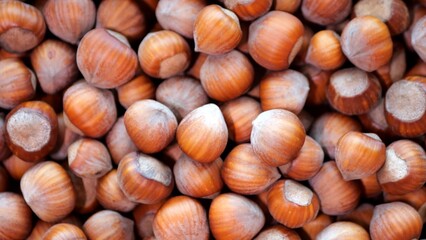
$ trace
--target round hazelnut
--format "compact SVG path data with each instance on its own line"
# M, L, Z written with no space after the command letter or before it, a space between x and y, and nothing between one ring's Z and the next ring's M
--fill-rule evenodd
M188 114L180 123L177 129L176 136L177 141L182 151L192 159L204 163L212 162L218 158L224 152L228 139L228 132L225 120L218 106L210 103L197 108Z
M208 55L200 70L200 80L203 87L207 94L213 99L224 102L239 97L249 90L253 82L254 76L254 70L252 65L246 56L237 50L233 50L229 52L219 55Z
M117 173L118 183L121 189L130 201L146 204L151 204L156 203L164 199L170 195L174 186L174 182L172 170L169 167L153 157L141 153L133 152L123 157L118 166Z
M96 14L96 8L94 2L91 0L72 0L68 1L54 0L47 0L44 5L43 12L48 27L51 32L63 40L72 44L77 44L84 35L94 26Z
M304 106L310 89L308 79L300 72L293 70L286 70L279 72L273 72L266 75L260 82L260 101L263 110L280 109L288 110L296 114L300 113Z
M164 105L154 100L140 100L130 106L125 113L124 118L124 122L127 132L134 143L143 153L155 153L160 151L170 144L174 138L177 126L177 121L171 110Z
M51 106L44 102L40 101L29 101L21 104L16 107L6 116L5 127L6 140L9 148L15 155L25 161L32 161L34 162L40 160L49 154L54 149L58 134L58 123L57 116Z
M234 147L227 156L221 169L221 174L225 183L233 192L248 195L259 194L267 189L281 177L276 167L274 167L267 165L257 157L253 150L251 145L246 143Z
M199 12L194 22L194 29L193 33L195 45L195 51L212 55L223 54L232 50L237 47L242 38L242 32L237 14L227 9L220 7L219 5L213 4L205 7Z
M363 16L361 17L357 17L353 19L345 26L341 35L341 43L343 52L346 56L354 65L362 70L369 72L376 70L389 62L392 56L393 50L393 44L388 27L378 18L371 16Z
M117 111L113 94L109 90L99 89L90 85L85 81L78 81L66 90L63 97L64 120L67 127L68 127L73 131L81 135L85 135L89 137L97 138L106 134L113 125L117 117Z
M77 51L77 65L85 80L92 85L99 88L115 88L131 80L134 76L136 72L138 63L137 56L133 49L130 46L126 38L121 34L102 28L96 28L96 29L89 31L80 42Z
M162 31L152 32L145 36L138 48L138 55L140 66L145 73L152 77L164 79L183 73L189 65L191 58L191 52L188 44L184 38L175 32L167 30L160 30Z
M25 173L20 181L20 185L25 202L26 202L37 216L42 220L48 222L55 222L62 219L72 212L75 206L76 198L76 194L70 178L66 171L57 163L50 161L46 161L37 164Z
M98 239L103 240L110 239L133 240L134 238L133 234L134 224L132 220L122 216L122 215L114 211L108 210L103 210L94 214L87 219L83 226L83 229L88 239Z
M286 164L295 159L304 144L306 133L305 135L305 130L301 122L296 115L286 110L278 109L274 109L260 113L253 122L253 127L250 138L253 149L255 153L262 161L268 165L276 167Z
M10 52L17 52L19 53L27 51L38 45L44 38L46 27L43 15L37 8L21 1L0 1L0 47Z
M99 28L99 27L109 29L120 33L124 36L131 41L138 40L142 37L145 32L147 25L146 27L145 17L137 1L131 0L103 0L99 5L96 16L96 27Z
M249 30L249 36L248 40L249 52L253 59L262 66L270 70L282 70L288 68L301 48L303 41L304 26L299 19L289 13L278 11L270 11L265 15L251 23ZM287 24L282 24L284 22Z
M2 96L0 99L0 107L6 109L11 109L21 103L25 101L29 100L35 96L36 90L37 80L35 74L28 68L24 64L21 60L13 58L8 59L0 60L0 95ZM4 3L6 1L2 1L0 4Z
M209 213L209 217L210 229L213 235L217 239L252 239L262 228L265 222L265 217L260 207L254 202L240 195L232 193L225 193L214 198L210 206Z
M32 227L32 214L31 210L25 202L22 196L18 194L9 192L0 192L0 239L9 239L13 240L24 239L30 234Z
M212 162L206 163L201 163L191 159L183 153L180 158L176 162L173 167L173 171L177 187L180 192L185 195L197 198L212 198L220 193L223 186L220 171L222 168L223 160L219 158Z
M176 196L166 201L161 207L156 214L153 221L153 231L156 239L160 240L177 239L194 239L205 240L209 239L209 230L206 212L202 205L198 201L186 196Z

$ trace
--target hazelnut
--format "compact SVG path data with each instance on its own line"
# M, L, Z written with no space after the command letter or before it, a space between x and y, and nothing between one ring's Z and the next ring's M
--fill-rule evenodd
M156 214L153 221L153 231L156 239L160 240L177 239L194 239L205 240L209 239L209 230L206 212L202 205L198 201L186 196L176 196L166 201L161 207Z
M253 122L253 127L250 140L255 153L262 161L268 165L276 167L286 164L295 159L303 145L305 140L305 130L302 124L296 115L286 110L278 109L274 109L260 113Z
M218 106L210 103L197 108L184 117L177 128L176 137L178 143L181 150L193 160L203 163L211 162L217 159L224 152L228 139L228 130L223 116Z
M268 166L259 159L254 152L251 145L246 143L234 147L229 154L228 154L220 171L224 182L233 192L241 194L250 195L258 194L264 191L268 188L281 177L276 167Z
M336 69L343 65L346 60L346 58L341 49L340 36L336 32L329 30L323 30L314 34L311 39L306 55L305 61L309 64L313 65L323 70L331 70Z
M293 180L288 179L286 180L280 180L273 185L269 191L267 199L267 204L269 211L274 218L276 220L285 226L291 228L298 228L315 219L320 209L320 205L318 197L312 190Z
M26 3L19 1L0 1L0 8L0 47L5 49L6 51L19 53L27 51L38 45L44 38L46 27L43 15L38 9Z
M39 163L27 171L25 173L21 178L20 185L25 202L29 205L33 212L42 220L48 222L55 222L62 219L70 213L72 212L75 206L76 198L76 194L70 178L66 171L57 163L49 161Z
M123 157L118 166L117 173L118 183L121 189L130 201L146 204L151 204L156 203L164 199L170 195L174 186L174 182L172 170L169 167L153 157L141 153L133 152Z
M112 165L110 156L108 150L103 143L93 139L85 138L81 138L70 145L68 149L68 162L70 170L75 174L80 177L85 178L100 178L112 169Z
M386 93L385 100L385 115L387 123L395 134L405 137L413 137L423 135L426 131L426 77L424 82L412 80L406 78L392 84Z
M134 226L134 222L130 219L129 219L114 211L108 210L103 210L94 214L87 219L83 226L83 229L88 239L95 239L104 240L111 239L132 240L134 239L133 232Z
M413 208L407 204L400 202L393 202L391 203L381 204L376 206L374 209L373 216L370 225L370 232L372 240L382 240L411 239L415 239L420 237L421 232L423 223L421 218L417 211Z
M355 223L351 222L342 221L340 222L336 222L331 224L324 229L317 235L316 239L319 240L331 240L348 239L355 238L353 239L363 240L367 240L371 239L367 231L361 226Z
M160 151L170 144L174 138L177 126L177 121L171 110L164 105L154 100L140 100L130 106L125 113L124 118L124 122L127 132L134 143L143 153L155 153Z
M118 98L119 102L123 107L127 109L134 103L140 100L147 99L153 99L155 95L155 86L152 80L148 76L141 74L128 82L116 88L118 94Z
M282 109L290 111L295 114L299 114L304 106L310 89L308 79L300 72L292 70L285 70L285 71L269 73L260 81L260 101L263 110Z
M319 171L322 166L324 159L324 153L321 147L314 139L309 136L306 136L304 143L300 151L295 159L288 163L279 167L279 169L283 175L299 181L307 180L311 178Z
M117 174L117 170L113 169L105 175L99 179L96 188L96 198L103 207L107 209L112 210L124 212L128 212L132 210L136 205L136 203L132 202L125 196L123 192L120 188L118 182Z
M162 31L152 32L145 36L138 48L138 55L140 66L145 73L152 77L164 79L183 73L189 65L191 58L191 52L188 44L184 38L175 32L167 30L160 30Z
M371 72L376 70L389 62L392 56L393 50L393 44L388 27L378 18L371 16L363 16L361 17L357 17L353 19L345 26L341 35L341 44L343 52L350 61L357 67L364 71Z
M381 96L381 87L379 81L373 74L365 72L356 68L340 69L332 74L326 91L326 96L331 106L343 114L354 115L365 114L377 104Z
M351 180L364 178L376 173L381 168L385 162L386 156L386 146L376 134L372 133L363 133L350 131L340 138L337 144L335 155L336 164L343 177L346 181Z
M136 72L138 63L137 56L133 49L130 46L126 38L121 34L102 28L96 28L96 29L89 31L80 42L77 51L77 65L85 80L92 85L99 88L115 88L131 80L134 76Z
M232 193L225 193L214 198L210 206L209 213L209 217L210 229L215 239L239 239L244 240L252 239L262 228L265 222L265 217L260 207L254 202L240 195Z
M330 215L341 215L349 212L355 209L359 202L361 194L361 190L357 181L345 181L342 176L337 167L335 161L329 161L324 163L321 169L314 177L309 180L310 184L320 200L321 210L324 213Z
M206 0L163 0L158 2L155 12L156 17L161 26L165 29L174 31L183 36L187 38L193 38L194 24L196 18L198 14L206 5Z
M243 96L232 100L228 101L222 105L220 107L226 123L228 130L228 135L230 139L237 143L249 142L252 129L252 122L262 111L260 103L256 100L250 97Z
M352 0L327 0L319 2L315 0L303 0L301 7L302 13L304 18L314 23L322 25L329 25L338 23L342 21L350 14L352 7Z
M105 135L113 125L117 117L117 112L113 95L109 90L95 88L84 81L78 81L67 89L64 94L63 99L64 119L66 126L78 134L96 138Z
M390 144L386 149L386 160L384 165L377 173L378 180L383 189L384 192L392 194L397 194L399 195L414 191L422 187L426 181L426 154L423 148L418 144L410 140L399 140Z
M106 144L111 157L115 164L119 164L120 160L127 154L132 152L137 151L137 146L133 142L127 132L124 122L124 117L120 117L113 126L109 132L106 137Z
M28 68L24 64L21 60L13 58L9 58L11 59L0 60L0 95L2 96L0 99L0 107L6 109L11 109L23 102L29 100L34 97L36 92L36 88L37 82L35 74ZM0 4L4 3L7 1L2 1Z
M15 155L25 161L32 161L34 162L40 160L49 154L54 148L58 133L58 123L57 116L51 106L44 102L40 101L29 101L21 104L16 107L6 116L5 127L6 141L9 148Z
M208 97L203 88L200 82L190 77L182 77L173 77L161 82L156 90L155 95L156 100L167 106L174 114L179 122L187 115L192 111L197 108L208 103L209 101Z
M223 160L219 158L212 162L206 163L201 163L191 159L183 153L180 158L176 162L173 167L173 171L177 187L180 192L185 195L197 198L212 198L220 193L223 186L223 183L221 177L221 171L223 163Z
M97 10L96 21L96 27L99 28L99 27L109 29L120 33L124 36L131 41L140 40L144 33L146 29L146 25L144 13L140 9L138 1L130 0L103 0L99 5Z
M41 88L46 94L54 94L62 90L76 80L79 74L76 62L76 51L69 45L63 42L55 40L46 40L35 48L30 55L31 59L31 63L33 67Z
M29 235L32 228L32 214L31 210L25 202L22 196L15 193L7 192L0 192L0 238L3 239L14 239L12 240L25 239Z
M400 0L372 0L361 0L354 5L354 13L355 17L366 16L373 16L378 18L382 21L388 26L389 30L392 35L397 35L403 32L407 29L409 25L410 17L408 9L404 1Z
M247 21L251 21L263 15L268 12L268 11L271 7L273 0L254 0L250 1L240 0L224 0L224 4L226 8L230 9L232 11L242 20Z
M248 43L250 56L259 64L269 70L283 70L288 68L301 48L303 41L304 26L303 25L298 18L288 13L279 11L270 11L267 14L253 22L250 26ZM284 22L287 24L282 24Z
M200 70L200 78L203 88L210 97L216 100L224 102L239 97L249 90L253 82L254 76L254 69L247 57L236 49L221 55L208 55Z
M63 40L72 44L77 44L84 35L94 26L96 14L96 8L94 2L90 0L73 0L69 1L53 0L47 0L44 6L43 11L47 26L51 32Z
M237 47L242 37L242 32L237 15L233 12L227 9L220 7L219 5L213 4L205 7L199 12L194 22L194 29L193 33L195 45L195 51L210 54L223 54L232 50Z

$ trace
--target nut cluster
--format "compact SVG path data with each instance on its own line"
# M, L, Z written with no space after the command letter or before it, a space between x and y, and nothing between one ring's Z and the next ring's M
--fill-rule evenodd
M121 239L125 240L218 239L307 239L410 240L425 237L426 203L426 1L422 0L89 0L0 0L0 239Z

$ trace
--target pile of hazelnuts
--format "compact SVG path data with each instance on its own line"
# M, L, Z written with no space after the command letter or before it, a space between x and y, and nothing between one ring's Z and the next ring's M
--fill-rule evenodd
M0 0L0 240L37 239L203 240L212 239L236 240L305 239L410 240L426 237L423 228L426 217L426 0L43 0Z

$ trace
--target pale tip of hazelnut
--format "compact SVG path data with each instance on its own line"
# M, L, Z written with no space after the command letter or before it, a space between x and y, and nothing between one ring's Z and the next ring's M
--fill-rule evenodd
M398 156L393 149L388 149L386 152L386 160L384 165L379 171L377 175L378 179L381 184L392 182L396 182L404 178L408 175L408 167L406 161Z
M32 111L24 109L20 109L9 118L8 123L6 127L9 134L10 139L14 144L19 146L28 152L34 152L39 150L47 144L51 138L50 139L50 135L52 130L50 122L47 118L42 115ZM32 133L28 136L24 133ZM35 128L32 126L38 126Z
M138 155L138 161L136 161L138 170L138 172L146 178L152 180L156 181L162 184L167 187L168 186L169 186L172 180L172 175L170 168L155 159L150 157L146 157L143 155Z
M311 203L313 195L313 192L308 188L292 180L288 180L286 181L285 182L285 196L287 200L300 206L309 206Z

